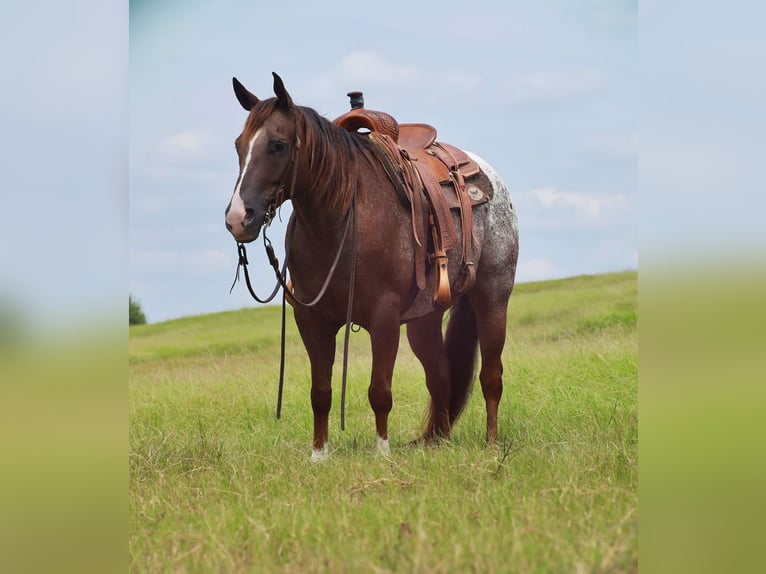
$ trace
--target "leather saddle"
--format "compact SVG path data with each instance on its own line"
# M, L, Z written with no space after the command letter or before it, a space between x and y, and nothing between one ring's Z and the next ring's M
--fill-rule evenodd
M449 283L447 253L461 243L461 262L462 268L456 287L458 294L467 291L475 283L475 266L473 260L473 226L472 207L488 201L489 197L481 188L466 181L480 173L479 165L464 151L454 146L436 141L437 131L433 126L422 123L400 124L388 113L365 109L361 92L349 92L352 110L333 120L336 125L353 132L368 131L370 139L375 143L381 163L403 201L411 210L413 234L416 252L415 269L418 288L423 289L426 284L426 262L432 258L436 263L437 275L435 285L434 304L450 304L451 292ZM462 234L459 238L451 213L451 209L460 210Z

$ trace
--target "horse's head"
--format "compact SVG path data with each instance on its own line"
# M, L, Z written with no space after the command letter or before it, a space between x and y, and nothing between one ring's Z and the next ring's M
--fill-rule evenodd
M273 217L275 209L286 199L286 190L291 183L289 179L300 142L296 134L295 107L279 76L274 72L274 91L277 97L260 100L246 89L237 79L233 78L234 92L239 102L249 115L242 132L236 140L235 145L239 160L239 174L233 194L225 213L226 227L238 242L250 242L257 237L264 222Z

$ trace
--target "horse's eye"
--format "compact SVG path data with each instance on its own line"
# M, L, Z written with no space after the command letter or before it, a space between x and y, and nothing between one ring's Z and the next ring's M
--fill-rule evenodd
M278 140L270 142L269 149L270 153L274 154L278 154L283 152L287 149L287 145L284 141Z

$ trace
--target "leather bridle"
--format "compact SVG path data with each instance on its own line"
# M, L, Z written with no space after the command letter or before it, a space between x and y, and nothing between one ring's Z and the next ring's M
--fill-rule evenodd
M238 261L235 278L230 289L230 294L239 279L240 266L244 271L245 283L250 294L258 303L268 303L272 301L281 287L283 291L282 298L280 366L276 419L281 419L281 411L284 380L286 307L286 293L290 291L289 297L294 304L309 308L316 306L323 298L338 266L352 220L354 220L354 228L352 236L352 261L349 279L349 295L345 325L342 380L341 407L341 430L345 430L345 402L348 360L348 349L352 315L358 241L357 198L356 190L353 196L352 203L347 215L343 233L335 257L321 288L316 296L308 302L297 297L290 289L286 280L286 274L296 219L294 214L290 217L285 237L285 258L281 269L270 239L267 235L267 230L281 205L287 199L291 199L297 177L297 155L300 148L300 139L296 137L296 143L291 153L291 157L274 199L267 208L263 226L263 237L264 247L270 264L275 273L277 282L271 294L265 299L259 298L252 288L247 267L248 263L245 245L237 241ZM285 183L291 172L289 192Z

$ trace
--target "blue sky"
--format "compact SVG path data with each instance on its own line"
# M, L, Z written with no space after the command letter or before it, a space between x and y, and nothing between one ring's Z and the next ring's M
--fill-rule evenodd
M151 321L251 305L241 288L227 294L235 266L234 246L223 225L223 211L237 177L233 141L245 118L231 93L230 80L235 74L257 94L269 95L271 70L279 71L297 101L332 117L347 109L346 91L363 89L369 106L392 112L403 121L429 121L438 127L442 138L484 156L496 166L512 192L521 225L520 281L635 267L640 247L642 278L649 269L709 261L714 265L761 256L766 240L763 156L766 127L766 57L762 29L766 5L759 3L642 2L637 16L636 3L598 2L473 3L441 17L433 16L433 28L417 30L424 19L422 3L408 5L408 22L368 16L357 3L346 16L308 4L260 7L257 3L132 2L130 6L121 0L80 0L67 4L45 0L18 4L0 22L0 127L0 165L3 177L0 211L0 301L39 321L67 325L72 317L124 317L124 294L129 288L141 298ZM251 249L251 258L265 270L261 250Z
M8 6L0 20L0 169L2 185L0 200L0 305L12 307L35 328L68 328L75 322L88 323L125 317L125 288L128 282L127 254L128 236L128 76L127 2L89 0L66 3L44 0Z
M637 15L635 2L473 2L468 10L462 2L390 2L385 15L358 3L293 3L225 2L130 2L130 290L139 297L150 321L253 305L242 285L227 293L236 267L236 245L224 228L223 215L238 173L233 143L246 117L233 96L230 77L236 76L259 97L271 96L271 71L279 72L296 103L312 107L330 119L348 110L347 91L363 90L368 108L386 110L402 121L428 122L438 127L440 139L477 153L492 163L506 182L519 215L521 239L518 281L638 268L637 135ZM249 249L257 291L270 291L272 278L258 242ZM282 237L278 226L270 236Z

